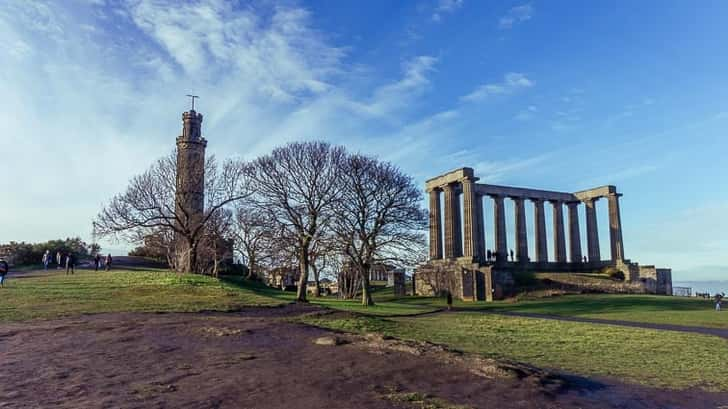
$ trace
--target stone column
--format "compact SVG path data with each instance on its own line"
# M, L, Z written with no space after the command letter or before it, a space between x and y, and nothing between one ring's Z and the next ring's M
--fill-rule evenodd
M524 198L512 198L515 205L515 217L516 239L516 258L518 262L529 262L528 251L526 221Z
M483 199L482 195L476 194L475 209L477 225L477 235L479 242L478 246L479 256L478 261L482 261L485 260L486 251L485 244L485 223L483 211Z
M619 200L621 194L616 193L608 195L609 218L610 232L611 261L624 260L624 250L622 238L621 217L620 213Z
M569 229L570 251L570 261L573 263L582 263L582 258L578 212L578 202L568 202L567 205L568 209Z
M565 234L563 218L562 203L559 201L551 201L553 209L553 229L554 251L554 258L556 262L562 263L567 261L566 255Z
M504 198L501 196L492 196L494 203L494 230L495 242L496 262L503 262L507 261L508 254L506 230L505 215L505 209Z
M444 209L445 239L444 254L445 258L453 258L462 256L462 245L460 208L459 199L455 187L451 184L443 186L444 196Z
M587 238L588 254L588 262L595 262L600 260L600 255L598 229L596 207L596 202L599 198L589 198L584 201L586 209Z
M535 250L535 262L548 262L546 228L544 206L544 201L540 199L531 199L534 204Z
M482 237L479 233L479 224L477 208L477 200L474 188L474 181L470 179L461 179L463 195L463 226L464 230L463 241L463 256L476 260L480 260L481 256L482 241Z
M439 189L433 189L429 191L429 206L430 210L429 217L429 232L430 254L430 259L442 259L442 242L441 233L442 229L440 211L440 193Z

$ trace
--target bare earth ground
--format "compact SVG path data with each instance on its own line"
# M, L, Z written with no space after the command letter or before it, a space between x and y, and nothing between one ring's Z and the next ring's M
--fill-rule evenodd
M251 308L238 313L151 314L133 313L102 314L52 320L0 325L0 408L53 407L80 408L100 407L115 408L151 407L190 408L415 408L430 407L527 408L713 408L728 404L728 394L715 394L697 390L683 391L660 390L621 384L613 380L589 381L575 377L555 376L528 367L503 365L491 361L447 351L432 345L340 334L287 321L286 317L319 311L314 306L293 305L283 308ZM349 342L342 345L317 345L313 341L322 336L337 337ZM408 393L428 394L432 406L407 402Z

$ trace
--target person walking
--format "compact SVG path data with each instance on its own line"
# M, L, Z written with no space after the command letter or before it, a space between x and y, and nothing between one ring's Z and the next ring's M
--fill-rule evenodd
M101 263L101 256L97 253L94 258L94 261L95 271L98 271L99 267Z
M511 262L512 262L516 261L514 259L514 253L513 249L510 249L510 254Z
M448 289L447 294L447 310L450 311L452 310L453 299L451 293Z
M105 262L105 270L109 272L112 264L112 257L110 253L106 255Z
M2 257L0 257L0 287L4 287L5 276L6 276L9 270L9 266L5 259Z
M718 293L716 293L715 298L715 310L717 311L721 311L721 304L723 296L722 294Z
M49 250L46 250L43 255L42 260L44 267L45 270L48 270L48 265L50 262L51 256Z
M75 258L73 254L69 252L66 256L66 275L70 274L74 274Z
M57 251L56 257L57 269L61 269L62 265L62 255L60 251Z

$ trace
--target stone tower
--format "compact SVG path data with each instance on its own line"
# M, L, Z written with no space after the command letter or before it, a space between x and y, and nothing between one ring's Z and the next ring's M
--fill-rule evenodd
M182 115L183 124L182 135L177 137L176 143L177 147L177 173L176 177L175 210L181 229L191 233L196 229L203 218L204 210L205 151L207 142L202 136L201 131L202 115L192 109ZM195 258L191 251L192 244L188 238L178 234L176 240L176 267L178 271L190 272L194 270Z

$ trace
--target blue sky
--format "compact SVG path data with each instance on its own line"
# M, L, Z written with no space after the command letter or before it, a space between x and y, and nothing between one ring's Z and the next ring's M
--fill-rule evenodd
M726 51L728 3L672 1L547 2L442 0L402 2L231 2L208 0L195 2L75 0L53 1L6 0L0 3L0 36L6 46L0 52L0 154L2 202L0 216L0 242L16 240L36 241L77 234L90 240L90 222L105 201L124 188L129 178L172 149L190 91L201 96L198 109L205 114L203 131L215 156L253 158L288 140L324 139L391 160L422 182L427 178L460 166L472 166L484 182L567 191L614 183L623 194L622 213L626 256L641 263L673 267L677 280L728 277L728 191L724 182L728 171L728 55ZM609 255L605 202L598 202L602 255Z

